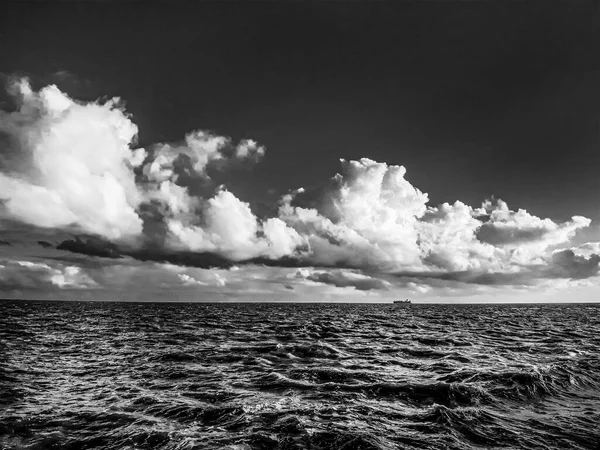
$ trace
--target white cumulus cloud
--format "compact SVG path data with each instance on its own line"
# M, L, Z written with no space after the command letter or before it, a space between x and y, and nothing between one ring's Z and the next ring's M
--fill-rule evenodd
M196 225L192 223L186 223L176 216L167 220L168 227L171 237L171 245L176 248L204 252L215 252L235 260L242 260L260 256L278 258L292 253L302 242L302 238L294 229L289 227L281 220L277 218L272 218L262 222L257 219L247 203L241 201L229 191L222 189L205 202L202 209L199 213L202 218L202 225Z
M310 265L336 266L374 270L386 273L426 274L461 273L460 279L494 284L495 280L523 280L524 276L514 276L522 271L530 277L543 272L533 267L553 264L553 250L558 246L569 242L578 230L589 226L590 220L578 215L563 224L537 217L521 209L513 212L504 201L486 202L477 209L458 201L453 204L446 203L435 207L427 206L428 196L410 184L405 178L406 170L401 166L392 166L367 159L358 161L342 161L342 170L319 196L310 207L301 206L303 189L285 197L280 208L280 217L307 241L310 249L300 255Z
M12 87L17 96L18 108L15 112L0 112L0 130L7 138L8 146L0 151L0 197L9 215L23 222L49 228L75 226L84 231L113 239L136 235L142 231L142 221L135 211L143 198L134 181L133 166L140 163L142 151L134 152L129 148L137 133L137 128L119 106L119 99L112 99L105 103L78 103L53 86L48 86L35 93L26 80L21 80Z
M473 207L460 201L434 206L428 205L429 196L410 183L405 167L362 158L356 161L341 160L341 170L320 190L299 189L281 199L276 217L258 218L250 206L223 185L207 193L205 187L210 186L208 172L241 162L254 164L264 156L265 148L249 138L235 143L229 138L198 130L188 133L180 143L159 143L145 149L135 148L137 128L116 99L105 102L78 102L51 85L35 92L25 79L10 87L17 101L16 111L0 112L0 216L40 227L71 230L124 244L132 258L143 254L139 247L151 242L160 262L160 252L212 253L231 262L251 260L276 264L281 257L293 265L323 268L300 276L305 280L351 290L385 290L390 282L370 275L375 273L408 277L410 291L425 293L427 280L442 279L491 285L506 283L532 285L534 279L596 277L599 245L593 242L567 250L577 231L590 225L590 220L578 215L562 223L536 216L523 209L513 210L501 200ZM48 281L59 287L92 286L94 281L76 267L20 267L49 274ZM182 272L174 281L187 286L205 284L223 286L229 283L217 273L214 280L200 279ZM84 244L76 247L85 254Z

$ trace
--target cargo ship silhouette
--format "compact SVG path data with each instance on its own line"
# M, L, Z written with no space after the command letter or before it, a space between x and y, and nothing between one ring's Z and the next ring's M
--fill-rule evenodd
M397 300L393 301L393 304L398 305L410 305L412 304L411 300L407 299L405 300Z

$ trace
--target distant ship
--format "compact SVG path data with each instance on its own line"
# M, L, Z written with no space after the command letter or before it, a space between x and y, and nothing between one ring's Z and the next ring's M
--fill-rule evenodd
M400 305L409 305L413 303L408 299L405 300L399 300L393 301L393 304Z

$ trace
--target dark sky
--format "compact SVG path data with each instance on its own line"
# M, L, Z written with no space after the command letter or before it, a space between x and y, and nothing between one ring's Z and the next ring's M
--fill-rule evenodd
M187 2L5 2L0 7L0 72L29 75L36 84L52 82L76 98L89 99L117 95L123 98L141 131L140 144L181 139L186 132L200 128L237 138L255 138L268 149L266 158L249 174L237 176L228 185L243 200L266 198L268 189L285 190L322 182L339 170L338 158L368 158L407 166L409 181L430 194L433 203L458 199L475 206L492 194L538 215L564 219L577 213L600 219L600 144L600 2L579 0L551 1L475 1Z

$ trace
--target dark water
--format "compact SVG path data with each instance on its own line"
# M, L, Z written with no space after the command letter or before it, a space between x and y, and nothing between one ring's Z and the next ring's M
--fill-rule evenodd
M556 449L596 449L600 440L600 305L508 306L418 306L404 309L386 305L145 304L0 302L0 448L31 448L298 449L470 449L493 448Z

